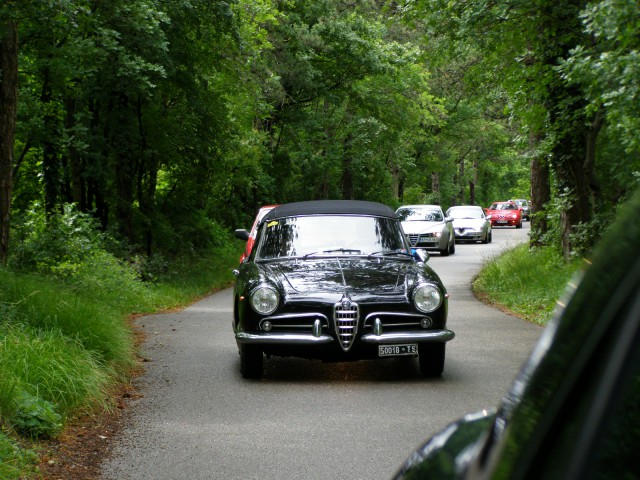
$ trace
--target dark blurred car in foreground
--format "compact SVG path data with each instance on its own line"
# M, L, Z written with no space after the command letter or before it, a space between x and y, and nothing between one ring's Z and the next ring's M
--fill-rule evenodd
M522 228L522 215L521 211L515 203L511 202L494 202L486 211L487 217L490 219L492 227L497 227L514 226L517 228Z
M640 294L640 223L636 215L640 208L640 191L619 214L619 219L599 245L592 264L570 283L565 300L559 301L553 319L545 328L530 356L497 410L469 415L442 430L413 453L397 473L396 480L423 479L550 479L573 480L606 479L640 479Z
M429 254L418 249L413 256L398 218L391 208L375 202L333 200L301 202L281 205L273 209L259 222L256 243L249 256L234 272L236 276L233 298L233 328L240 355L240 372L246 378L260 378L263 374L263 356L288 356L341 362L364 359L384 359L399 356L417 356L422 376L440 376L444 367L446 342L454 338L454 333L447 329L448 295L438 275L426 263Z
M492 239L491 223L484 211L481 207L469 205L467 206L453 206L448 209L446 213L447 217L451 218L454 232L455 240L459 242L468 241L480 241L485 244L490 243Z
M521 215L524 220L530 220L531 216L531 210L529 202L525 199L512 199L508 201L516 204L521 211Z
M451 219L446 218L442 208L438 205L406 205L398 208L396 213L401 221L403 229L412 247L424 249L430 251L436 251L445 256L455 253L455 239Z
M243 253L240 258L240 262L244 261L244 259L248 257L254 245L257 232L257 228L260 221L269 211L273 209L277 205L267 205L260 208L255 218L254 222L250 231L243 229L235 229L235 237L246 241L245 251Z

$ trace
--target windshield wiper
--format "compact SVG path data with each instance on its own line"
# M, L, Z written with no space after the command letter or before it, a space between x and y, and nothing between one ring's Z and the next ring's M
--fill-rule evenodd
M337 252L346 253L353 253L357 254L362 253L362 251L357 249L351 249L339 248L337 249L332 249L323 251L322 253L333 253Z
M362 252L361 250L355 249L339 248L337 249L333 249L321 251L313 252L303 255L302 258L303 260L308 258L309 257L314 256L319 254L340 253L344 253L361 254Z
M412 257L412 254L410 253L405 252L401 251L391 251L387 252L383 251L379 251L377 252L369 253L368 258L370 258L378 256L385 256L400 255L405 256Z

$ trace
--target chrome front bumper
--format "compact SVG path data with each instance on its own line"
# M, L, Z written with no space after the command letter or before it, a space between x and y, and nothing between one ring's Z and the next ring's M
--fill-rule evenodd
M327 334L316 336L310 333L289 333L267 332L250 333L244 332L236 332L235 337L238 344L288 345L317 345L338 342L335 338ZM364 334L359 338L363 343L372 344L394 344L415 343L446 342L452 340L455 336L454 332L446 329L434 330L403 332L395 332L385 333L378 335L371 333Z

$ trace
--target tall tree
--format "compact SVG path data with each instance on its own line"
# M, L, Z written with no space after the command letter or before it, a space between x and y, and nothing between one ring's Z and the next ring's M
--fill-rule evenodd
M568 256L572 249L573 234L577 225L589 222L593 214L592 200L594 181L593 161L588 145L593 145L602 124L593 112L586 111L583 91L577 84L568 84L562 77L559 68L563 58L567 58L573 48L586 41L580 19L580 12L588 3L584 0L573 0L560 3L552 0L538 0L531 2L512 0L497 3L475 2L445 2L438 0L424 0L421 10L441 32L452 35L456 42L475 42L482 55L481 62L486 82L500 82L510 94L511 104L520 121L528 130L528 139L541 139L535 149L544 149L559 190L567 195L561 225L563 253ZM545 173L545 168L533 168L533 174ZM541 179L533 178L532 185L538 185ZM535 158L536 163L545 156Z
M0 264L6 265L9 246L9 227L13 182L14 154L14 144L16 124L18 81L18 36L16 19L12 17L12 11L8 8L14 2L10 2L0 9Z

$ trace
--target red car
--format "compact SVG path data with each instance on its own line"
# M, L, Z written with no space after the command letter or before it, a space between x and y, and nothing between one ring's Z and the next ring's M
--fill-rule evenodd
M491 222L492 227L509 226L514 226L517 228L522 228L522 212L516 203L512 202L494 202L486 211L486 213Z
M246 258L248 257L251 252L256 239L258 226L263 217L271 210L278 205L268 205L260 208L250 231L242 229L235 230L235 234L236 238L242 239L247 241L245 249L243 253L240 258L240 264Z

